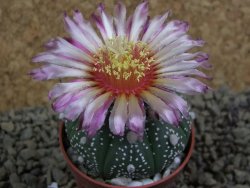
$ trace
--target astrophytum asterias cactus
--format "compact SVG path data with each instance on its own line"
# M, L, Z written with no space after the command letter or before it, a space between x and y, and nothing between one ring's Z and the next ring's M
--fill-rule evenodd
M127 130L124 137L113 135L109 130L107 122L104 125L94 138L89 138L85 132L81 130L79 132L79 123L78 121L66 123L66 132L70 144L82 159L81 164L86 170L89 175L96 177L101 177L107 179L118 177L125 177L135 179L140 179L147 178L161 171L173 163L175 157L183 153L189 140L190 130L190 120L186 119L182 119L178 127L163 122L162 120L152 119L146 121L144 137L141 140L134 132Z

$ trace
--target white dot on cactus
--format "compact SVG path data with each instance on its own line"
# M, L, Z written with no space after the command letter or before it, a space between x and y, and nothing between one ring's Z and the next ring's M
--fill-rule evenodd
M153 177L153 180L154 182L160 180L161 179L161 175L162 174L158 173L154 175L156 176Z
M131 182L126 186L131 187L142 186L144 184L142 182L138 181L133 181Z
M153 180L148 178L147 179L143 179L141 182L144 184L142 185L146 185L154 182L153 181Z
M164 171L163 176L164 177L165 177L169 176L171 171L170 168L168 168Z
M130 144L133 144L137 142L138 138L137 134L131 131L129 131L126 136L127 139Z
M178 165L180 164L181 160L179 157L177 157L174 159L174 163Z
M174 146L178 143L179 139L177 135L173 134L171 134L170 137L170 143Z
M81 156L78 157L78 162L81 163L85 162L84 161L83 157Z
M129 172L130 174L135 172L135 166L133 164L129 164L127 167L128 174Z
M84 145L85 144L87 140L86 137L82 137L80 140L80 144Z
M196 118L196 114L193 112L189 112L189 114L193 120ZM189 123L189 122L188 121L188 123Z

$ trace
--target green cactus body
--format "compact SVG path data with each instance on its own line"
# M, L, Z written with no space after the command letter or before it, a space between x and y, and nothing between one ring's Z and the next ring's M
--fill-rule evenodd
M161 171L172 163L175 157L183 152L188 142L191 128L190 127L190 120L183 119L179 126L170 125L159 120L146 120L145 131L143 140L133 141L127 138L131 135L133 136L132 132L126 132L126 136L122 137L112 135L109 130L109 127L106 123L99 132L91 139L88 138L84 131L78 129L79 123L78 121L72 122L67 122L65 125L67 137L72 147L83 159L83 165L86 169L88 174L94 177L101 177L107 179L118 177L128 177L134 179L140 179L149 177Z

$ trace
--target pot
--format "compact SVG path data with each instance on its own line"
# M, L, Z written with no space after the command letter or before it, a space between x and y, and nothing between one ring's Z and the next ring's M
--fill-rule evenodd
M118 186L107 184L103 182L98 181L90 177L86 174L79 170L72 162L69 158L65 149L64 139L66 135L64 131L64 123L60 123L59 132L59 142L60 148L67 163L67 164L70 168L75 178L76 183L78 187L79 188L126 188L123 186ZM191 134L189 142L187 146L186 153L186 155L183 161L179 167L173 172L168 176L160 180L153 183L141 186L137 186L136 188L169 188L173 187L173 185L178 176L183 169L187 164L189 161L192 154L194 148L195 138L195 133L193 125L192 127Z

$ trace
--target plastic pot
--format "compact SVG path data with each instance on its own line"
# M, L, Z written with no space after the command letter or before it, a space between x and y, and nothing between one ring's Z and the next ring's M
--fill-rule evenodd
M126 188L123 186L116 186L104 183L91 178L89 176L78 169L69 158L66 152L65 147L64 140L66 137L64 130L64 123L60 123L59 134L59 140L60 148L67 163L67 164L70 168L75 178L76 183L78 187L79 188ZM160 180L153 183L141 186L137 186L136 188L173 188L174 183L180 173L187 164L189 161L192 154L194 148L195 138L195 133L193 125L192 127L191 134L189 142L187 146L186 153L186 155L183 161L179 167L173 172L168 176Z

